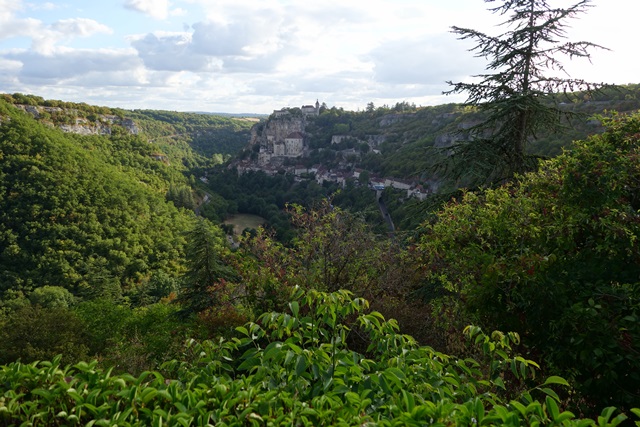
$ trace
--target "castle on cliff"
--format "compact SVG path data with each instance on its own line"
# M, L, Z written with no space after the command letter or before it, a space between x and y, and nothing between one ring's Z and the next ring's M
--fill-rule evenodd
M300 108L300 112L301 110L303 116L307 117L308 116L318 116L320 112L320 104L317 99L315 105L304 105ZM285 107L279 110L274 110L273 114L275 118L287 117L291 115L291 110Z
M304 105L300 108L299 112L295 109L283 108L279 110L274 110L272 115L266 123L257 125L252 128L252 132L251 145L258 144L260 145L258 161L260 165L283 161L287 158L293 158L302 157L305 152L305 130L307 117L318 116L320 112L320 104L318 99L314 105Z

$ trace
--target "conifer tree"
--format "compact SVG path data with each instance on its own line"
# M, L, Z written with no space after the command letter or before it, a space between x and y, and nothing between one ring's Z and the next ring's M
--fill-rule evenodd
M193 228L187 235L188 240L186 254L188 269L184 277L184 283L176 301L182 305L180 314L184 317L194 313L198 313L222 303L223 301L226 282L236 277L235 271L224 263L219 255L223 245L223 238L216 228L203 218L198 218Z
M584 12L590 7L590 0L582 0L567 8L552 8L547 0L484 0L488 3L498 3L489 11L508 17L501 25L507 30L496 37L472 29L452 27L452 32L459 35L459 39L470 39L478 42L472 51L489 61L485 73L475 76L481 80L473 83L447 82L454 88L444 94L468 93L467 105L476 106L487 115L482 123L471 128L462 140L450 147L450 154L446 173L457 180L465 176L475 185L495 184L510 178L516 173L520 173L533 169L536 165L535 158L527 153L527 145L541 131L559 131L563 125L563 118L571 117L572 113L559 107L560 94L577 91L593 91L605 86L569 77L561 61L561 57L590 59L590 50L601 46L585 41L571 42L565 40L568 20Z

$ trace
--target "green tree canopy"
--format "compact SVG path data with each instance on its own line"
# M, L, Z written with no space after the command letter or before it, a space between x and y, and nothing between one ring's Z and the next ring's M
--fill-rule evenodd
M6 108L10 119L2 120L0 131L0 291L21 290L27 295L34 289L44 285L61 286L76 295L85 297L120 296L126 288L158 270L164 270L178 276L183 268L183 239L181 234L188 226L189 214L165 202L164 193L169 185L166 179L170 167L151 159L149 145L132 136L107 137L70 135L43 125L18 110Z
M67 308L73 304L75 300L74 296L66 289L62 287L45 285L41 287L34 289L28 297L33 305L38 305L47 308L54 308L56 307Z
M573 377L591 408L615 403L631 405L640 393L640 359L635 343L640 341L640 257L638 212L640 208L640 115L604 120L608 132L575 143L572 151L544 163L538 172L525 175L517 182L480 193L467 193L438 213L436 222L426 225L420 247L423 254L420 264L426 266L426 279L423 285L426 295L450 294L438 302L461 307L468 321L476 321L486 327L517 331L535 352L539 352L551 368L559 370L563 376Z
M187 241L186 257L187 261L187 270L183 279L184 283L177 299L182 306L181 314L185 316L195 313L199 313L213 307L222 305L225 301L227 282L234 279L237 275L234 270L225 264L222 258L221 253L225 245L224 237L220 229L212 225L205 218L198 218L186 237Z

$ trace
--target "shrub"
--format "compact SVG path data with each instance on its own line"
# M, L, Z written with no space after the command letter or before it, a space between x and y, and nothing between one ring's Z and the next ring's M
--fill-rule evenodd
M458 359L418 345L411 337L400 334L395 323L374 312L366 313L367 301L353 297L346 290L330 294L295 290L286 312L264 314L258 321L238 328L238 338L188 343L183 361L167 362L164 375L156 371L144 372L138 376L120 375L98 369L95 362L62 367L58 356L51 361L26 365L18 363L0 367L0 382L5 389L0 405L0 420L7 425L29 424L38 425L252 425L350 426L487 425L534 425L595 426L595 420L581 420L561 407L555 387L569 385L560 377L535 380L536 363L511 354L511 344L518 341L517 333L485 335L478 327L467 328L466 334L483 349L489 360L489 367L470 359ZM371 344L366 355L349 349L346 338L357 324L369 336ZM504 393L506 371L517 382L534 381L538 382L508 398ZM617 426L626 416L606 407L598 419L598 426Z
M608 131L575 143L571 151L542 164L538 172L521 177L517 182L480 193L466 193L461 200L452 202L438 214L437 222L425 226L425 234L421 242L422 260L427 267L427 289L432 293L449 293L439 302L462 307L468 318L488 327L519 332L533 353L539 355L554 372L575 380L585 400L581 410L589 411L615 402L629 408L640 394L640 356L635 345L640 339L640 327L637 321L640 297L640 247L638 243L640 231L640 115L603 119Z
M84 326L80 318L68 309L61 307L44 308L39 306L27 305L12 312L7 316L0 332L0 363L9 363L19 359L26 364L38 360L50 359L58 354L62 354L64 363L72 363L87 357L88 349L85 343Z

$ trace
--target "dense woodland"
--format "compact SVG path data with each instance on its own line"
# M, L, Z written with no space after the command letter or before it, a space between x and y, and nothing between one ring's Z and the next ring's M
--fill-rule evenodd
M351 181L343 188L280 174L271 177L259 172L240 175L224 161L233 156L251 156L251 148L241 152L254 122L192 113L121 110L52 101L25 95L3 95L0 107L0 424L77 425L96 420L105 425L290 425L369 425L520 424L615 425L639 415L640 365L638 212L640 175L638 86L629 86L588 97L573 94L564 107L586 112L562 136L542 135L531 149L542 158L536 171L518 177L507 185L481 190L463 190L418 202L387 189L383 195L399 231L388 236L372 191ZM328 148L333 133L348 133L356 138L385 133L381 154L364 152L357 166L380 176L413 177L433 173L437 137L483 115L459 104L423 108L401 103L354 112L327 107L308 129L315 149ZM78 135L57 129L70 115L94 122L105 114L134 120L141 132L134 134L114 123L106 135ZM234 213L254 213L267 219L267 226L235 237L238 244L230 247L222 221ZM35 117L15 105L61 107L60 115ZM394 124L380 126L381 117L401 115Z

